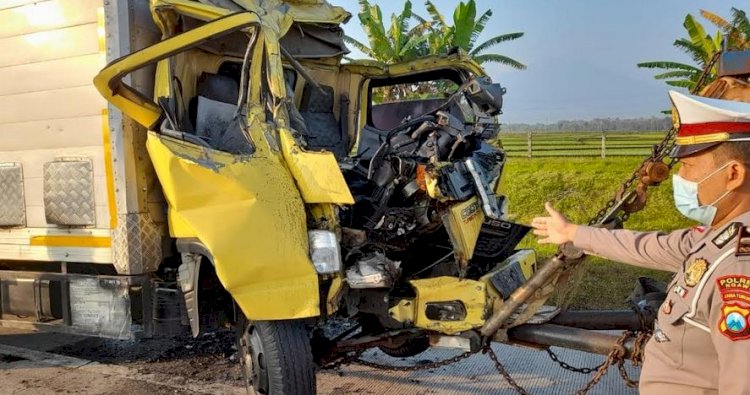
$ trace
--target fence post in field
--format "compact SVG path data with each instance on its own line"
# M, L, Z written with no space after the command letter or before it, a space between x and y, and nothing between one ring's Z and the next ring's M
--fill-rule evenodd
M602 131L601 138L601 158L606 158L606 133L603 129Z
M527 133L527 158L530 159L532 158L532 133L533 132L529 131Z

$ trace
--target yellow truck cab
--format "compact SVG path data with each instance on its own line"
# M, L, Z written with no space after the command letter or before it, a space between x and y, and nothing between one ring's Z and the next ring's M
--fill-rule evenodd
M514 249L529 228L507 220L508 203L498 188L506 156L496 143L504 89L489 80L482 68L461 52L387 66L365 61L343 62L346 53L341 26L351 14L324 1L135 0L99 3L94 0L75 0L83 7L96 9L100 63L106 53L107 63L92 81L110 107L98 109L98 141L84 150L67 140L94 133L68 124L46 145L35 136L20 155L13 145L22 127L0 117L0 184L13 197L2 201L0 220L0 280L2 284L2 324L121 338L162 335L188 330L194 335L226 323L236 324L243 371L250 390L268 394L314 394L314 368L372 346L394 356L415 355L436 344L476 350L482 341L477 330L537 268L534 251ZM334 318L353 323L351 329L332 336L321 328ZM514 323L526 320L550 293L544 291Z

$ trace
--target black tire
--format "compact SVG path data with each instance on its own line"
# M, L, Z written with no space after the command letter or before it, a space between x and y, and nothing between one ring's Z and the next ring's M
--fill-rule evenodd
M386 354L393 357L400 358L415 356L427 350L430 347L429 340L426 336L424 337L419 337L406 339L398 345L390 346L380 345L379 349Z
M240 365L248 394L279 395L316 395L315 371L310 343L309 333L304 323L298 320L270 321L250 321L243 318L238 325L238 345Z

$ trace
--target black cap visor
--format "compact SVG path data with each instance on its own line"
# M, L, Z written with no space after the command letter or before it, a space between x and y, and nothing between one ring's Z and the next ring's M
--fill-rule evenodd
M723 143L720 141L716 142L712 142L696 144L684 145L676 145L672 150L669 155L670 157L679 159L698 153L707 149Z

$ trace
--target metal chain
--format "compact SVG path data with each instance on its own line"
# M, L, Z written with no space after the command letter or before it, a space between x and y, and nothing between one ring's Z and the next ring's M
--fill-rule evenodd
M616 344L607 356L604 362L597 371L588 383L578 390L574 395L586 395L601 379L604 376L611 365L622 359L624 351L624 342L631 336L632 332L626 330L617 340Z
M654 146L652 150L652 154L642 161L640 165L635 169L628 179L621 184L621 191L629 190L633 185L641 176L641 170L650 162L655 162L664 161L674 146L674 141L677 131L675 128L671 128L660 143ZM596 215L589 220L588 225L602 224L605 220L605 216L618 201L616 196L605 203L604 207L598 211ZM667 164L670 170L678 162L673 157ZM622 213L622 222L629 220L630 213Z
M503 377L509 385L510 384L520 395L530 395L530 393L516 382L507 371L503 365L499 360L496 354L492 349L488 343L484 348L483 352L488 354L490 358L493 362L496 369Z
M673 127L667 133L662 141L653 147L652 154L641 163L626 181L622 183L621 190L624 191L630 189L636 180L640 178L640 171L648 163L653 161L655 162L664 161L669 155L675 144L675 138L677 133L677 129ZM710 72L720 57L721 51L715 53L704 69L694 88L690 91L693 95L700 91ZM617 198L613 196L605 205L594 217L589 220L588 225L602 224L605 216L609 211L617 202ZM670 158L667 164L670 171L676 164L678 159ZM622 213L622 218L623 223L629 219L630 213Z
M635 338L631 361L634 366L639 366L642 362L642 352L646 343L650 337L650 333L642 332L625 331L618 339L604 362L595 368L575 368L563 362L569 370L584 373L596 372L589 382L577 391L574 395L584 395L598 383L612 365L617 365L621 376L628 387L636 388L639 382L630 378L624 365L625 342L632 337ZM467 351L447 359L420 365L401 366L387 365L361 359L362 350L352 355L340 359L320 368L325 370L337 368L344 364L353 363L377 369L389 371L410 372L436 369L453 364L468 358L478 352ZM488 343L481 350L483 354L487 354L492 361L499 374L521 395L530 395L530 393L514 380ZM556 354L548 350L551 357ZM555 356L553 360L560 362Z
M352 355L343 357L333 362L320 366L319 370L330 370L338 368L343 365L353 363L357 361L364 350L360 350L362 351L358 351Z
M575 367L559 359L559 356L555 353L549 348L545 349L551 360L555 362L562 368L569 371L577 373L586 374L590 374L598 370L604 363L603 363L591 368L587 367L581 368Z
M453 364L465 359L475 354L476 352L467 351L463 353L447 359L433 362L425 364L405 366L401 366L387 365L365 360L358 357L354 362L355 363L373 368L390 371L397 371L408 372L435 369Z

